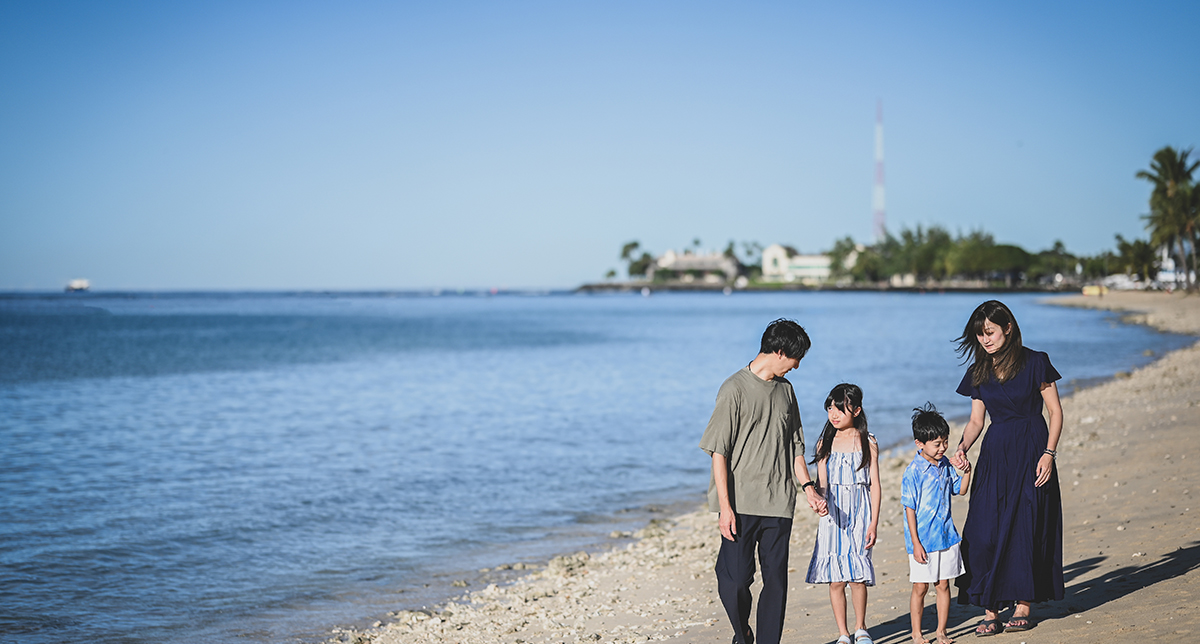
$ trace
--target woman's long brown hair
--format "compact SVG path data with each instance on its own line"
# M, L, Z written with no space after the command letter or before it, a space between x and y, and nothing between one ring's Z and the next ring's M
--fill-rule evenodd
M1011 379L1025 367L1025 358L1019 325L1011 311L1005 304L996 300L989 300L979 305L971 315L958 341L957 354L966 362L973 359L973 364L970 368L973 385L977 387L987 382L993 377L1001 383ZM1006 339L1004 345L995 356L989 355L976 337L983 334L983 328L986 321L991 322L1005 331Z

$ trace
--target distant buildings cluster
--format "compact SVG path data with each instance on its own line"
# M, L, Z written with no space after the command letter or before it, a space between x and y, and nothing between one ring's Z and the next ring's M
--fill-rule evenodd
M811 286L825 283L831 280L833 259L827 254L803 254L790 246L773 244L762 250L762 277L764 281L802 284ZM852 257L848 256L844 263L852 266L857 257L856 252Z
M748 266L742 263L733 252L668 251L645 262L645 280L652 282L675 282L685 284L732 285L745 286L752 278L756 281L814 286L829 282L832 277L833 258L826 254L802 254L790 245L772 244L761 251L761 265ZM852 265L856 258L856 252L846 257L845 263Z
M988 234L977 232L955 238L937 228L926 231L902 231L900 238L887 237L885 242L868 247L845 238L828 253L806 254L789 245L775 243L748 254L747 264L739 260L731 245L723 252L696 249L670 250L658 256L643 252L639 259L628 253L630 278L666 286L732 288L772 285L806 287L867 285L895 288L947 288L1028 287L1062 290L1093 284L1115 289L1169 288L1190 278L1181 270L1165 248L1156 249L1142 262L1147 265L1138 273L1130 259L1107 252L1095 257L1077 257L1069 253L1057 241L1054 248L1034 254L1014 246L994 244Z
M674 279L686 283L692 283L698 279L707 284L732 283L743 273L743 266L734 255L714 252L701 254L687 251L676 253L673 249L668 251L650 263L646 270L646 279L652 281L666 279Z

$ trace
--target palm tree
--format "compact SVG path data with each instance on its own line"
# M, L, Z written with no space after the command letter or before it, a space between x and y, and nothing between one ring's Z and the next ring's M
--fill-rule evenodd
M1200 165L1200 161L1189 162L1190 148L1178 151L1170 146L1166 146L1155 153L1150 166L1150 171L1140 171L1135 175L1152 183L1154 187L1150 200L1150 213L1143 216L1151 233L1151 243L1166 245L1177 257L1177 267L1184 272L1184 281L1189 292L1196 291L1196 284L1189 273L1195 273L1197 235L1198 197L1194 185L1193 174ZM1192 271L1188 270L1185 242L1192 247ZM1178 283L1179 277L1178 271L1175 277Z
M1116 242L1119 255L1118 260L1126 274L1135 274L1138 280L1151 281L1155 276L1156 270L1154 266L1156 253L1153 244L1138 238L1128 242L1122 235L1116 234Z
M1185 233L1188 237L1191 247L1191 272L1194 289L1200 288L1195 282L1196 278L1200 278L1200 274L1197 270L1198 243L1200 235L1200 191L1194 182L1185 188L1185 195L1182 200L1185 207Z

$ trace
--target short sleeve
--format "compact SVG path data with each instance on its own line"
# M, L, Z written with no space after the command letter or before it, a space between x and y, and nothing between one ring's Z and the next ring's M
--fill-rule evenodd
M951 486L951 496L959 494L962 484L962 476L956 469L947 463L947 469L948 469Z
M792 433L792 440L796 455L803 455L805 452L805 447L802 423L797 401L793 392L791 392L789 406L790 408L788 416L789 424L787 431Z
M1032 366L1034 369L1035 383L1039 386L1044 383L1052 383L1062 378L1051 363L1047 354L1043 352L1033 351L1031 357Z
M903 507L918 509L918 486L915 480L915 469L910 467L905 470L902 480L901 493L901 499Z
M973 385L972 380L972 371L973 367L969 367L963 377L955 392L961 395L969 397L973 399L981 399L979 388Z
M699 448L710 454L718 453L727 457L731 456L734 442L733 433L738 413L738 405L734 387L727 382L718 393L713 413L700 441Z

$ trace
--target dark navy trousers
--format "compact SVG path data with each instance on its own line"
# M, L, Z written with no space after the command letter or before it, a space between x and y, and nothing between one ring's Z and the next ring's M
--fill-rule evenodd
M733 542L722 538L715 569L718 585L718 593L734 629L736 644L779 644L784 623L787 594L787 574L790 536L792 525L792 518L738 515L736 521L737 533ZM754 578L756 549L762 572L763 587L760 594L757 616L757 637L748 636L752 599L750 588Z

